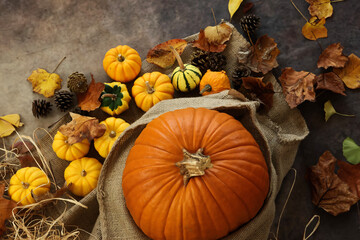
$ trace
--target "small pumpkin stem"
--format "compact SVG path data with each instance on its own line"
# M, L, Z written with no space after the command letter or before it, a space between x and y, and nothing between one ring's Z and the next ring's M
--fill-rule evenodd
M210 84L206 84L204 87L199 93L202 94L205 92L209 92L213 89L212 88Z
M88 174L87 173L84 169L81 171L81 176L84 177Z
M22 186L24 189L28 189L30 185L28 182L21 182Z
M183 72L185 69L185 67L181 58L179 54L175 49L174 47L170 45L171 46L169 46L172 52L175 56L179 65L180 68Z
M148 94L150 94L154 92L155 91L153 87L149 84L149 81L145 81L146 86L146 90Z
M125 59L125 58L122 54L118 54L118 60L119 62L123 62Z
M117 137L116 136L116 132L112 130L109 135L111 138Z
M111 100L115 100L117 96L118 95L110 93L106 93L102 95L101 98L102 99L106 98L104 97L109 97L113 99Z
M197 176L201 176L205 174L204 170L212 167L210 156L207 156L202 153L203 149L201 148L199 149L198 149L196 153L190 153L185 149L183 149L183 153L184 157L182 161L175 163L176 166L180 168L180 174L183 175L184 186L186 186L189 181L190 178L193 177Z

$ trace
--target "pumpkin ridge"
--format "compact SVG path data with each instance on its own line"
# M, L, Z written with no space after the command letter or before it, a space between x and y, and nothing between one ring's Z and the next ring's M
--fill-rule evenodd
M208 137L203 139L201 143L201 145L204 145L203 141L205 140L206 141L206 145L208 148L215 144L209 144L212 142L213 138L215 138L218 133L223 131L223 126L229 121L233 119L229 118L222 120L220 124L213 118L213 121L211 121L207 128L207 129L204 135L208 135ZM213 132L209 132L208 128L209 129L213 128L212 125L215 124L220 125L214 129L216 130L211 131Z
M210 148L212 152L212 149L216 149L216 150L224 148L228 149L231 146L231 148L242 147L249 147L253 146L257 148L258 150L258 146L253 144L250 144L244 145L242 141L241 143L241 138L238 143L233 143L233 145L228 145L227 145L231 136L235 135L235 138L238 134L240 136L242 135L247 136L244 134L239 134L239 132L246 131L247 133L247 130L243 129L241 130L237 130L233 131L226 136L226 138L223 138L218 141L216 141L213 143L214 140L209 138L208 140L207 138L208 145L211 145L208 147L208 151ZM217 128L214 132L218 132ZM214 135L215 134L211 135L214 136ZM221 129L220 130L221 132Z
M258 190L261 195L263 194L264 190L263 190L255 183L251 180L247 178L243 175L244 174L239 172L232 170L234 169L227 168L223 166L219 165L216 165L217 169L220 168L226 171L229 171L235 173L235 174L240 176L243 180L244 179L252 185ZM257 175L254 176L257 177Z
M147 182L154 181L156 179L160 178L160 180L165 177L163 176L167 174L173 176L175 174L172 172L167 171L169 170L165 170L163 173L159 174L158 174L150 179L146 179L145 181L141 181L142 185L144 185L144 183L149 183ZM134 191L133 190L137 189L137 187L141 187L141 185L138 185L130 189L127 193L127 195L132 194L130 193ZM125 180L127 176L128 178L128 174L122 176L125 176L123 180L124 183ZM164 186L160 186L159 189L160 189ZM151 166L150 167L151 169Z
M228 231L229 233L231 226L230 221L227 217L227 216L219 203L210 189L209 190L208 184L205 178L202 177L198 179L203 182L203 183L206 189L209 193L209 194L218 207L219 210L223 216L223 217L225 220L228 227L227 233Z
M186 194L188 195L188 198L190 198L192 203L193 209L197 210L196 209L196 205L195 201L193 197L194 196L194 192L196 193L192 187L189 189L191 190L191 194L190 193ZM201 227L199 219L200 219L197 213L197 211L193 211L194 216L196 219L195 223L197 223L197 229L201 229L197 232L200 232L200 236L202 234ZM190 191L184 191L186 192L190 192ZM184 235L184 239L185 237L187 235ZM185 224L184 224L185 226L187 225Z
M154 191L154 193L150 198L149 196L149 200L142 206L142 210L138 220L139 222L139 228L141 225L141 220L144 212L149 203L161 192L161 188L162 189L166 186L175 181L177 180L171 177L173 176L170 176L174 173L171 173L171 175L167 177L172 180L168 181L170 182L166 182L166 184L159 187L158 191Z
M232 154L239 154L245 149L242 149L246 147L246 150L253 154L259 153L259 149L257 146L253 145L244 145L240 146L236 146L232 148L223 149L215 152L211 154L212 160L212 161L216 162L217 161L235 161L237 160L242 161L246 161L242 159L238 159L230 158L232 159L226 158L222 158L223 156L221 155ZM250 162L254 164L263 166L263 162L264 161L252 158L251 157ZM254 151L252 151L252 149L254 146ZM230 153L226 153L229 152L230 150ZM249 150L250 148L251 150L251 151Z
M240 196L235 192L234 192L232 188L231 188L225 183L220 179L214 171L210 171L209 170L208 175L210 175L215 179L216 179L220 182L234 194L240 201L246 211L248 219L249 219L253 218L249 216L251 216L251 213L250 213L246 203L241 196ZM233 230L232 228L231 230Z
M218 166L220 161L224 163L229 162L239 161L241 165L247 165L243 163L247 163L251 165L255 165L260 167L262 169L266 171L268 171L268 169L264 167L265 166L260 163L254 162L249 162L248 160L240 159L217 159L213 160L212 158L212 162L214 166Z
M208 221L211 220L210 222L211 222L213 228L218 229L215 227L219 225L215 223L220 220L218 219L214 219L211 213L211 209L208 208L207 201L208 201L206 197L204 195L203 197L203 192L199 189L203 189L198 186L199 182L200 181L193 181L193 185L196 189L197 190L193 190L198 193L198 196L200 196L201 200L204 204L203 206L207 213L208 218L207 219ZM219 208L219 210L224 216L224 214L221 208ZM200 180L204 181L204 179L200 177L199 180L202 181ZM225 218L227 223L228 223L228 221L225 216ZM218 202L215 201L218 206L219 206ZM221 231L221 229L217 230L220 231ZM213 195L211 194L210 194L211 196ZM202 230L201 232L203 232Z
M195 79L194 79L192 75L187 72L184 74L187 74L191 79L196 86L197 84L197 83ZM189 70L193 72L195 72L191 70L191 69L187 69Z
M178 140L177 135L169 125L166 120L167 119L163 120L160 116L159 120L157 124L161 124L164 129L166 129L171 136L172 138L173 136L174 140ZM182 149L181 145L178 144L178 141L175 143L177 143L176 146L180 149ZM168 141L169 139L167 136L164 140ZM161 133L162 131L162 135L165 135L166 136L162 130ZM169 112L169 115L173 113ZM174 142L169 142L172 143Z
M165 238L165 231L166 225L168 221L169 216L171 207L172 207L175 201L174 200L176 196L177 195L179 190L182 186L182 184L177 184L175 183L176 179L174 177L173 181L170 180L169 183L171 182L171 183L174 182L174 183L167 192L169 193L173 191L174 188L176 188L171 198L171 202L169 199L170 203L167 208L166 215L164 223L162 227L163 231L163 235ZM153 216L157 217L155 213L155 211L153 215ZM168 198L168 196L165 197ZM160 191L163 189L159 190Z

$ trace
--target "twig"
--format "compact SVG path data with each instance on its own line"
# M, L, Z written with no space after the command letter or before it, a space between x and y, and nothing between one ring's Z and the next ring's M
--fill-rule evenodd
M302 13L294 3L293 0L290 0L292 4L295 8L305 20L306 22L310 22L308 20Z
M253 47L254 45L252 40L247 26L246 27L246 31L250 42Z
M217 32L219 34L217 23L215 15L213 8L211 8L212 13L214 20Z
M66 58L66 56L64 57L63 58L58 64L52 72L53 73L57 70L60 65Z

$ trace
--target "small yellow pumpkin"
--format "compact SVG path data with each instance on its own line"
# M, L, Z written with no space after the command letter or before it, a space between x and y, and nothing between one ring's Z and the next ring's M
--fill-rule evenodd
M230 83L230 81L225 71L215 71L207 70L207 71L202 78L200 82L200 94L205 95L217 93L231 88Z
M105 88L103 92L101 94L101 108L102 110L110 115L118 115L123 112L129 108L129 102L131 98L127 89L126 85L117 82L114 82L110 83L105 83Z
M94 144L95 148L98 152L103 158L106 158L110 151L113 145L116 140L120 135L130 124L126 122L122 119L121 118L109 117L100 123L100 124L104 124L106 127L106 131L103 136L94 139Z
M80 142L73 144L69 144L67 141L68 138L59 131L58 131L54 137L54 141L53 142L52 147L57 156L61 159L67 160L68 161L72 161L83 157L88 153L90 148L90 144L89 140L85 138Z
M120 45L107 51L103 60L103 65L104 69L110 78L116 81L123 82L128 82L134 80L139 73L141 68L142 62L140 56L136 50L126 45Z
M176 68L174 70L171 77L171 81L175 89L182 92L188 92L196 88L199 84L202 75L200 70L196 66L188 64L183 64L183 62L180 56L175 49L171 46L170 47L171 51L172 51L176 58L178 62L179 66Z
M136 79L132 88L132 94L135 100L136 105L144 111L147 111L153 106L159 102L166 99L172 99L174 92L174 88L169 77L166 75L159 72L152 72L150 73L146 73L142 76Z
M36 167L26 167L20 169L11 177L8 192L12 200L21 204L22 205L26 205L31 204L36 202L32 196L31 191L34 195L39 196L49 192L50 188L50 181L46 174L40 169Z
M81 197L84 197L94 189L95 189L97 185L98 179L102 165L97 159L84 157L71 162L64 172L64 177L68 186L69 190L74 194Z

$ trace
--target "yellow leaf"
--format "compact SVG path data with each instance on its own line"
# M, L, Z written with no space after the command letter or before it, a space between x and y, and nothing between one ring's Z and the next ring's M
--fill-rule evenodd
M360 88L360 58L355 55L356 54L352 54L347 58L349 58L348 62L345 64L344 68L335 68L333 71L340 77L347 87L353 89Z
M16 127L20 127L24 124L21 122L20 121L20 115L18 114L11 114L4 116L0 117L2 119L10 123Z
M13 125L6 121L2 119L0 119L0 137L4 137L9 136L14 130L15 132L15 127Z
M229 0L228 7L228 8L230 15L230 20L234 14L238 9L243 1L244 0Z
M311 16L315 16L320 19L323 18L327 18L333 15L333 8L331 4L330 0L308 0L306 1L310 3L310 5L308 9Z
M315 40L321 38L326 38L327 36L327 30L325 26L324 27L325 22L325 18L320 19L320 20L315 17L313 17L303 26L302 31L302 33L304 37L310 40Z
M31 82L32 83L33 91L43 95L48 98L53 96L56 90L61 88L61 84L62 80L58 74L53 73L49 73L45 70L40 68L35 70L34 70L27 80Z

